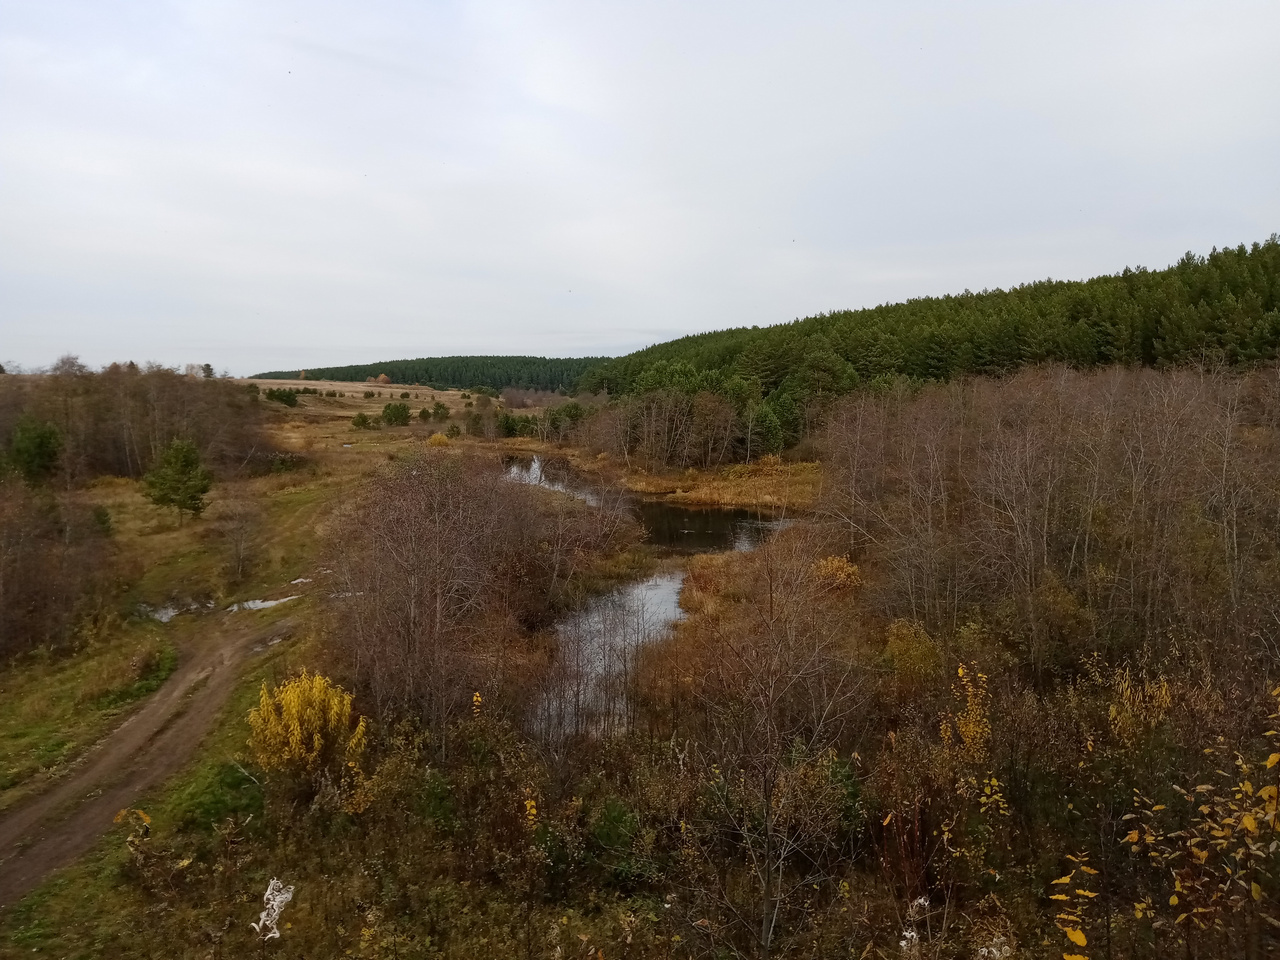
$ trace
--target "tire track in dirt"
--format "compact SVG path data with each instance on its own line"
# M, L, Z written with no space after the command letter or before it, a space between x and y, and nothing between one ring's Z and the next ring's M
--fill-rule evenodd
M0 911L16 903L55 870L68 865L87 852L111 826L119 809L135 805L139 797L177 772L190 760L230 695L240 675L240 667L256 645L291 634L297 623L288 617L262 628L233 630L223 625L211 629L186 652L177 670L143 706L103 740L72 771L42 793L29 797L0 816Z

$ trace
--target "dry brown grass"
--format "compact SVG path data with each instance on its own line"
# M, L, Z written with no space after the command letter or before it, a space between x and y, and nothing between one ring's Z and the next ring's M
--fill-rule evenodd
M330 398L307 395L299 398L298 408L282 408L277 433L286 448L319 458L326 468L342 473L363 472L384 461L426 443L441 424L417 421L416 410L440 400L457 416L467 412L460 391L433 391L401 385L378 385L305 381L306 386L346 391L347 397ZM606 457L596 457L579 450L527 438L507 438L489 442L465 437L452 441L452 445L504 454L524 454L568 458L578 470L622 485L636 493L693 505L809 509L818 497L822 470L816 462L787 463L770 456L751 464L739 464L711 470L649 472ZM416 415L410 426L368 431L354 430L350 422L355 413L378 414L387 402L400 402L399 393L410 391L409 404ZM252 381L264 386L299 386L304 381ZM365 389L382 390L382 396L365 400L362 395Z
M676 489L668 494L668 499L684 503L726 506L759 506L806 509L816 501L821 481L821 469L818 463L794 463L775 465L734 465L714 472L694 471L682 475L676 484Z
M775 457L767 457L753 464L737 464L713 470L688 469L684 471L650 472L637 468L629 470L609 458L589 457L572 451L570 458L578 468L587 472L617 479L633 492L691 505L809 509L817 499L822 478L821 465L815 462L785 463Z

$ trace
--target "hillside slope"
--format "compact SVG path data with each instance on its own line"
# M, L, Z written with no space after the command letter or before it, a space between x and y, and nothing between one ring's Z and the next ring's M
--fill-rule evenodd
M604 362L587 371L578 385L584 390L632 393L675 377L690 382L689 373L719 375L700 379L712 384L739 377L758 386L760 393L801 403L886 377L938 380L966 373L996 373L1034 362L1059 361L1082 367L1113 363L1159 366L1193 362L1245 363L1275 358L1280 341L1280 238L1273 234L1266 242L1214 251L1203 257L1189 253L1167 270L1130 269L1084 281L1039 281L1010 289L917 299L865 309L832 312L765 328L738 328L684 337Z

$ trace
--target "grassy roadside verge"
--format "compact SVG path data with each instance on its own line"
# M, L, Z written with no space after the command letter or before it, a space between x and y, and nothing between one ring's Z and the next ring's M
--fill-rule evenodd
M109 640L98 641L72 657L33 653L0 674L0 811L40 788L120 722L142 698L155 691L171 675L178 658L172 630L161 630L158 624L136 623L127 625Z
M123 823L106 834L87 857L54 875L27 898L0 916L0 958L30 957L34 954L74 958L109 957L168 957L189 955L191 944L199 943L205 932L193 925L188 943L143 943L136 940L137 916L153 909L139 884L126 881L127 872L134 869L126 842L130 827ZM152 843L159 845L179 832L198 837L211 848L228 841L217 829L231 820L251 831L260 821L261 789L239 764L246 735L245 715L256 704L260 685L287 675L307 644L302 638L267 650L251 661L191 764L162 787L140 800L137 807L151 817ZM182 866L166 864L171 875L166 882L181 882ZM257 916L246 899L245 922ZM264 624L285 614L262 618Z
M144 530L144 523L157 523L150 512L129 501L139 499L131 484L101 484L91 494L107 493L121 527L117 534L118 548L127 556L148 559L135 580L113 602L115 609L79 648L65 651L36 650L0 668L0 812L46 786L120 723L170 676L188 644L210 628L203 612L181 612L165 624L137 613L167 605L185 611L194 599L218 609L231 601L275 597L299 590L289 582L312 571L318 530L338 479L286 476L225 485L222 498L258 497L262 505L262 530L253 571L244 581L230 586L221 580L223 548L216 535L218 500L211 508L212 518L174 528L161 521L158 534Z

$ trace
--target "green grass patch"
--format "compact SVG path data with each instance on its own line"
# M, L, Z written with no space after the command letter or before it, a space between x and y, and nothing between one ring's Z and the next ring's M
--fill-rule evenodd
M170 631L149 623L130 624L110 640L94 642L72 656L41 651L12 662L0 675L0 809L13 804L25 790L62 765L72 760L113 728L127 709L162 685L176 666L177 651Z
M190 950L192 943L148 944L137 941L137 917L150 909L143 891L125 878L130 858L125 844L126 826L112 828L84 860L55 874L27 898L0 915L0 960L36 954L73 958L205 956ZM153 844L163 844L180 836L195 842L195 849L208 849L219 841L214 829L233 817L242 822L252 816L246 837L257 838L262 824L262 790L239 762L247 735L245 716L256 703L260 686L287 671L286 643L254 660L228 700L196 759L181 773L135 805L151 815ZM251 903L244 914L252 919Z
M177 650L170 643L161 647L145 660L140 667L138 679L124 687L109 691L99 696L94 704L95 708L102 710L110 710L133 702L156 691L172 673L177 664Z

